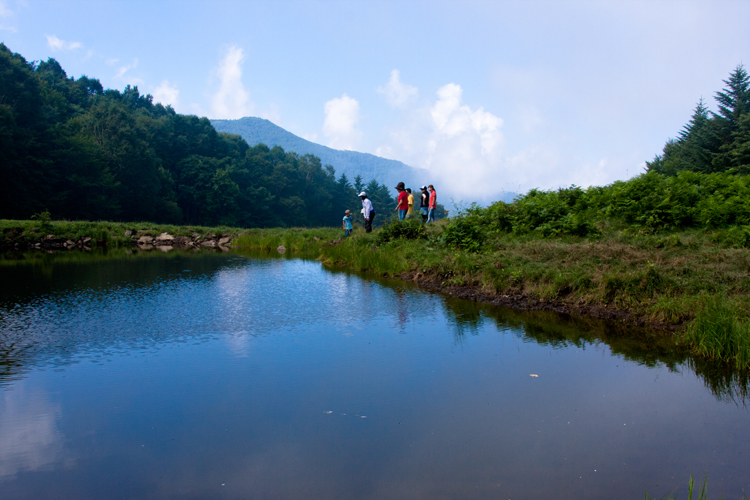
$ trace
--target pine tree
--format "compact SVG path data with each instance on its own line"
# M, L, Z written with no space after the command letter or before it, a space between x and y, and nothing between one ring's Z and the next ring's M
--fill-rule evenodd
M360 193L364 188L364 182L361 176L362 175L357 175L354 179L354 188L357 193Z
M720 116L728 120L734 125L738 123L741 116L750 110L750 78L742 63L730 74L729 80L723 80L727 87L722 92L717 92L715 98L718 103Z
M750 112L750 77L741 63L730 75L729 79L724 81L726 88L715 96L719 109L719 114L714 114L714 127L719 145L717 154L713 155L712 164L713 170L722 171L732 168L744 170L749 161L747 153L743 153L750 133L743 118Z

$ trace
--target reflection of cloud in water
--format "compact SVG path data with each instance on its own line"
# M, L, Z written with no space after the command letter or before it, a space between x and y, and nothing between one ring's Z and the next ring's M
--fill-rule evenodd
M0 481L11 478L20 472L50 468L62 458L63 436L58 427L58 422L61 416L60 406L50 402L46 393L41 391L27 392L23 383L17 383L13 390L3 391L0 407Z

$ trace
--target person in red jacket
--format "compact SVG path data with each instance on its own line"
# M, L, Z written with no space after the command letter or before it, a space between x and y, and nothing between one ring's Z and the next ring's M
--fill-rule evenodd
M435 189L433 185L428 185L428 189L430 193L429 204L428 218L428 222L435 222L435 212L437 203L436 201L437 195Z
M405 189L405 185L403 182L399 182L395 188L399 192L398 197L398 203L394 210L398 210L399 216L399 220L404 220L405 217L409 208L408 199L408 194Z

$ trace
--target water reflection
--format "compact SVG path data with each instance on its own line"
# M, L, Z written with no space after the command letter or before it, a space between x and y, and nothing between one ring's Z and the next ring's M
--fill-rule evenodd
M59 404L51 402L47 393L41 389L29 390L23 382L15 386L13 390L1 392L0 419L0 482L16 476L19 472L39 470L52 467L62 459L63 436L58 427L61 411Z
M394 318L396 328L404 334L416 318L423 323L440 308L445 311L456 345L463 345L469 337L480 334L485 320L522 340L558 348L606 345L612 354L648 367L663 366L671 371L692 370L719 400L747 404L750 376L722 364L694 358L674 346L668 336L615 323L544 312L520 312L448 297L436 298L404 283L368 276L364 283L357 274L334 269L322 275L318 266L270 253L260 261L255 253L183 252L135 252L123 250L106 252L78 252L22 254L0 261L0 275L7 286L0 287L0 385L16 379L31 366L61 366L84 359L102 359L103 353L121 350L158 348L161 343L221 335L237 356L248 356L253 337L308 321L326 321L352 336L363 318L382 315ZM392 291L385 298L374 291L384 286Z
M63 260L0 266L3 282L16 284L0 291L0 371L0 465L4 498L50 497L97 498L111 494L113 483L123 496L138 497L428 498L601 497L639 495L676 476L712 466L712 478L727 491L737 491L746 473L747 377L714 364L689 358L658 333L627 331L621 325L544 313L522 313L427 293L405 282L324 269L316 262L228 253L116 254L84 261L67 254Z

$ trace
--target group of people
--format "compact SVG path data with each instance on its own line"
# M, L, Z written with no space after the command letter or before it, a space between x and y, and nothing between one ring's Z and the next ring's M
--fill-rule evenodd
M421 186L420 205L420 213L423 223L431 222L435 222L435 212L437 205L437 195L433 185ZM397 205L394 210L398 210L399 220L413 217L414 209L415 199L410 188L406 188L404 182L399 182L395 188L398 192ZM375 215L375 211L371 201L368 197L366 192L362 191L358 195L362 201L362 211L365 222L365 232L369 234L372 230L372 223ZM353 228L353 220L351 210L346 210L343 220L343 228L345 232L345 237L351 236Z

